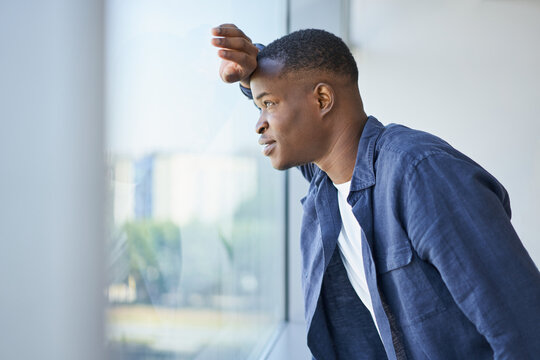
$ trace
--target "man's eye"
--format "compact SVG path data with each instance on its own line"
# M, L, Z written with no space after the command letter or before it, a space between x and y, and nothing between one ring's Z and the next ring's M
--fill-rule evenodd
M271 106L275 104L271 101L265 101L264 100L263 104L267 109L270 105Z

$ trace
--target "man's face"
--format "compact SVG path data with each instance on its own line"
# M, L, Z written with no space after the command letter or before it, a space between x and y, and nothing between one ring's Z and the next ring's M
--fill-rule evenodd
M259 64L250 81L254 102L260 110L260 116L255 129L260 135L259 143L264 146L263 153L271 159L272 167L281 170L315 161L324 153L324 143L325 135L322 126L319 104L315 95L310 81L294 75L281 75L282 63L275 60L263 59Z

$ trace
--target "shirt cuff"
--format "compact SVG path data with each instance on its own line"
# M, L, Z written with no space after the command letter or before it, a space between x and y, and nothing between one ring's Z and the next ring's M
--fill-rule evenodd
M253 99L252 93L250 88L249 88L242 86L239 82L239 86L242 93L249 99Z

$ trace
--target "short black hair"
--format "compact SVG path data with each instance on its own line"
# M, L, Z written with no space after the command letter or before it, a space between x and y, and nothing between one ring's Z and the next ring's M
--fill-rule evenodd
M314 29L306 29L293 32L278 39L272 42L258 53L258 62L266 58L281 61L284 65L283 72L288 73L298 71L323 71L349 77L352 82L356 83L358 80L358 69L354 58L349 49L342 39L335 35L324 30Z

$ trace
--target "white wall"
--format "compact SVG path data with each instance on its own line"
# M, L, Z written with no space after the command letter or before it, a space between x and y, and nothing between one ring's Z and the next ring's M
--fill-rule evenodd
M540 244L537 225L540 217L540 1L423 0L405 1L395 0L352 0L350 41L358 48L356 52L360 74L359 84L367 112L386 124L394 122L431 132L443 138L478 162L500 180L509 192L513 211L513 224L535 262L540 265Z
M43 360L103 359L103 274L104 270L103 231L103 183L105 179L102 150L102 2L78 0L25 0L0 2L0 256L1 291L0 300L0 359Z

